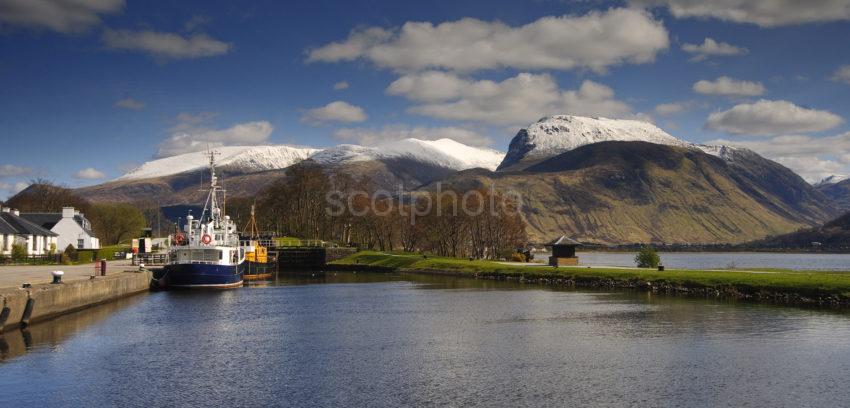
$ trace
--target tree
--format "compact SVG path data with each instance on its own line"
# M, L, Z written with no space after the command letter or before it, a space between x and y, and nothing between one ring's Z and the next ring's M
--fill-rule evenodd
M72 190L55 184L47 180L41 179L31 180L32 184L27 188L11 198L6 202L6 206L20 210L22 212L38 212L57 213L61 212L62 208L70 206L87 214L91 204L86 200L75 194Z
M108 245L114 245L127 241L137 234L147 225L142 211L130 204L98 204L91 207L88 217L91 222L95 235L99 237L103 244Z
M635 257L635 262L639 268L657 268L660 264L660 257L656 251L652 246L643 246Z

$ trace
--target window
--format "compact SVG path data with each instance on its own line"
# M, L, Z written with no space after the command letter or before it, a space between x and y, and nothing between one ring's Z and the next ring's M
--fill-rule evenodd
M77 244L77 248L80 249L84 248L85 240L83 239L78 239Z

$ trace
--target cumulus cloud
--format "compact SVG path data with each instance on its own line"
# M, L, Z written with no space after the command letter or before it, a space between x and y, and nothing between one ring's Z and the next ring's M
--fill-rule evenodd
M710 1L700 0L630 0L631 4L641 6L660 6L668 8L671 14L678 18L711 18L740 23L749 23L764 27L770 27L824 22L841 21L850 19L850 3L846 0L810 0L806 1L794 0L714 0Z
M375 145L410 138L414 138L422 140L436 140L444 138L448 138L467 145L478 146L489 146L493 144L493 140L489 137L473 130L457 127L412 127L401 124L387 125L379 129L369 128L346 128L338 129L334 134L335 139L348 143L354 143L362 145Z
M837 135L822 137L814 137L806 135L784 135L766 139L750 140L737 140L733 141L721 139L707 142L711 144L724 144L749 148L790 168L811 182L815 182L834 174L847 174L847 165L850 165L850 132Z
M336 90L344 90L349 88L350 86L348 82L346 81L342 81L334 84L333 89Z
M142 31L116 30L106 29L101 37L106 48L116 50L138 51L146 53L156 58L167 59L182 59L208 57L226 54L232 49L232 45L215 39L204 33L198 33L187 36L183 36L179 34L152 31L148 30Z
M764 86L759 82L746 81L734 79L726 76L722 76L713 81L705 80L701 80L693 84L693 90L698 93L706 95L713 95L731 97L743 97L764 95L765 91Z
M74 174L74 178L85 180L94 180L103 179L107 176L104 173L92 167L88 167L80 170Z
M501 125L525 125L547 115L564 114L617 117L630 116L631 106L616 99L612 88L586 79L577 90L562 90L551 75L523 73L499 82L487 80L473 80L442 72L426 72L406 75L393 82L385 91L391 95L402 96L419 103L408 109L411 113L440 119L470 121Z
M682 49L686 52L694 55L690 60L695 62L702 61L714 56L731 56L746 55L749 51L747 48L734 46L724 42L718 42L711 38L706 38L702 44L692 44L686 43L682 45Z
M371 62L379 67L404 72L432 69L443 69L469 72L484 69L512 68L524 70L553 69L563 70L579 68L602 72L608 67L629 63L640 64L654 61L656 54L669 46L668 32L661 21L642 10L618 8L602 12L594 11L582 16L545 17L523 26L513 27L500 22L488 22L471 18L437 24L429 22L407 22L400 29L390 30L378 27L355 29L345 40L331 43L308 52L307 62L335 62L362 59Z
M101 23L100 15L113 14L121 11L125 4L124 0L0 0L0 23L37 28L43 28L62 33L78 33L86 30Z
M23 176L28 175L32 173L32 169L27 167L9 164L0 165L0 177L12 177Z
M343 101L335 101L323 106L307 110L302 116L301 122L317 125L329 122L340 122L347 123L362 122L368 119L368 116L362 108Z
M223 146L254 145L260 145L266 143L274 128L268 121L259 121L240 123L224 129L214 129L206 125L216 115L209 113L194 115L184 113L178 116L178 124L173 127L171 136L160 143L156 157L161 158Z
M125 109L134 110L140 110L142 109L147 105L143 102L130 97L115 101L114 106Z
M708 129L735 134L762 135L777 135L793 133L816 132L833 128L844 122L840 116L827 111L804 108L787 101L781 100L774 101L762 99L754 103L739 104L728 110L712 113L705 124Z
M844 83L850 85L850 65L844 65L839 68L835 71L831 77L831 80Z
M659 104L655 106L654 110L658 115L665 116L673 115L679 113L683 112L687 110L691 107L692 103L690 102L674 102L670 103L665 103Z

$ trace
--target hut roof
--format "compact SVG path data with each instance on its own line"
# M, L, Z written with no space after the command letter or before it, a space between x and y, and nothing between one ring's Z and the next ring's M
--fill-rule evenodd
M546 244L546 246L580 246L581 243L570 238L564 235Z

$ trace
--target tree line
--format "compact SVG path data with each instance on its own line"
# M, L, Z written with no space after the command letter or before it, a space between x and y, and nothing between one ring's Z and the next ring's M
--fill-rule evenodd
M3 206L14 208L23 213L61 213L63 207L73 207L83 213L90 222L95 236L99 238L102 246L128 243L131 239L140 235L142 229L151 224L146 218L154 217L150 207L134 203L93 203L79 196L69 189L55 184L46 180L40 179L33 181L30 187L9 199Z
M509 257L511 253L524 246L527 241L524 222L518 211L516 202L506 195L483 188L469 191L424 191L397 196L375 190L368 179L355 179L348 174L330 173L317 165L301 164L289 169L286 176L273 183L254 197L229 200L227 212L242 226L247 223L251 205L255 205L258 224L262 230L281 236L291 236L337 242L341 244L385 251L396 250L431 253L444 256L490 259Z

